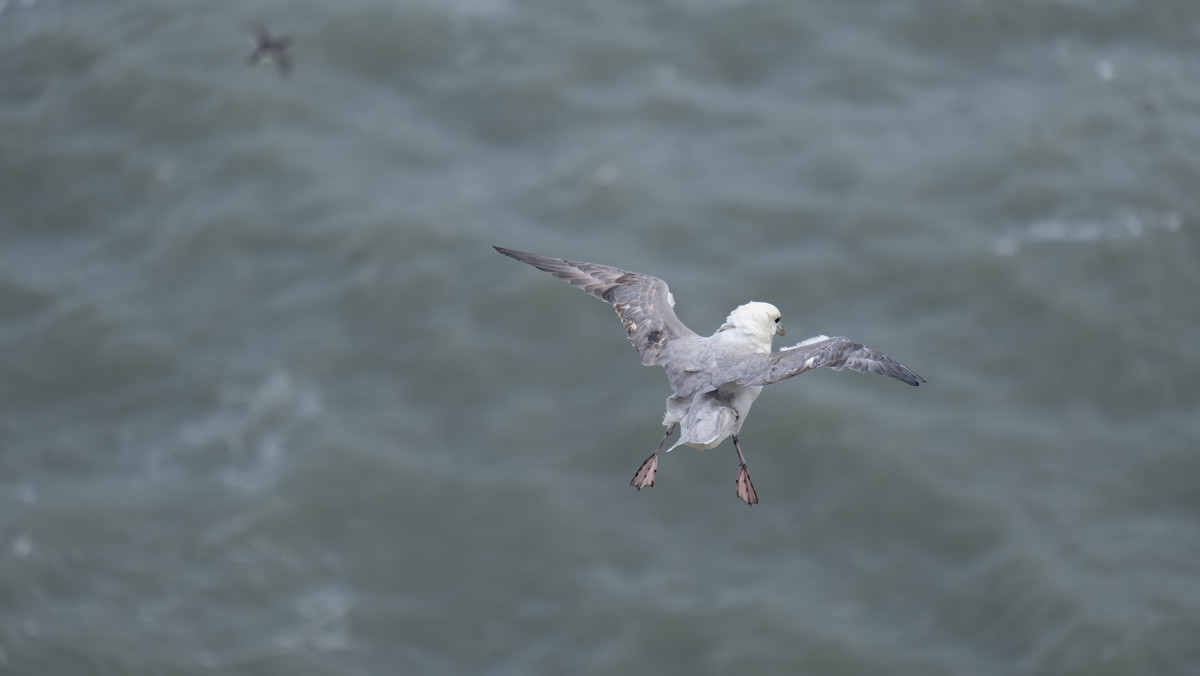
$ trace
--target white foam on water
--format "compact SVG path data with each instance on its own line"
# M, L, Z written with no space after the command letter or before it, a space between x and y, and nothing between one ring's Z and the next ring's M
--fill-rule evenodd
M33 550L33 542L27 535L22 534L14 538L11 547L12 555L18 558L24 558L30 555Z
M1033 222L1021 229L995 240L993 244L993 251L999 256L1012 256L1027 245L1039 243L1087 243L1136 239L1152 232L1178 232L1183 224L1183 217L1177 212L1171 211L1164 214L1152 214L1130 210L1125 210L1107 218L1095 220L1047 219Z
M314 650L318 652L333 652L347 649L350 645L350 633L346 617L355 605L354 594L344 585L339 583L324 586L301 594L291 604L295 619L293 626L276 636L273 642L276 647L288 651L299 651Z
M319 392L312 384L296 378L285 371L276 371L252 388L233 388L221 394L221 402L216 411L198 422L185 426L180 433L184 442L193 452L224 452L230 457L220 474L222 482L231 488L243 492L253 492L264 488L274 481L286 459L287 451L296 437L298 426L316 417L322 410Z

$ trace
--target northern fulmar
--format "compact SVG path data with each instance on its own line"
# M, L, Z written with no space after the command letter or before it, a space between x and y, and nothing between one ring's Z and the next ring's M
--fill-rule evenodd
M608 266L574 261L495 247L498 252L549 273L613 306L643 364L663 366L674 394L667 399L663 424L667 429L655 452L642 463L630 484L639 489L654 485L660 449L679 426L681 436L667 452L681 445L710 450L731 436L740 464L735 484L737 497L749 505L759 502L739 444L739 432L753 403L763 387L823 366L835 370L849 369L889 376L915 387L925 380L889 356L844 337L817 336L772 353L772 338L785 335L779 309L766 302L749 302L735 308L712 336L700 336L684 325L674 313L674 299L665 281L652 276Z

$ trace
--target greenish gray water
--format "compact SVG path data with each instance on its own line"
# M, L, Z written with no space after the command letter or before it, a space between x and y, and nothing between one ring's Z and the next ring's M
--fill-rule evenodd
M946 1L880 3L730 1L565 3L507 0L276 3L0 1L0 674L629 674L1200 674L1200 196L1200 2ZM660 437L665 378L639 364L610 308L489 248L495 244L625 267L666 278L687 324L706 333L746 299L776 303L792 337L842 333L888 352L930 380L917 390L880 377L822 371L767 388L741 435L762 504L749 509L734 498L732 446L665 456L655 488L636 492L626 483ZM293 78L246 65L249 19L295 38Z

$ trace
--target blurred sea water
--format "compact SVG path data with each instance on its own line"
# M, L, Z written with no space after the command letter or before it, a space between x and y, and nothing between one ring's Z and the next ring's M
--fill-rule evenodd
M653 673L1119 675L1200 674L1200 304L1200 85L1200 3L928 0L882 4L765 0L563 3L534 0L88 3L75 0L0 0L0 673L496 674ZM930 381L918 390L878 377L820 371L767 388L740 436L762 503L749 509L735 498L733 447L665 455L654 488L635 492L627 482L661 436L664 374L640 366L611 309L548 276L495 254L492 244L632 269L668 280L682 321L706 334L747 299L774 302L792 336L845 334L891 354ZM243 26L256 20L292 40L293 74L246 65L253 46Z

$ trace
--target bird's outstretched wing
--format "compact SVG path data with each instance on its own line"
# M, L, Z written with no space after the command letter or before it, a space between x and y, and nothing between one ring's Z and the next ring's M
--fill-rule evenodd
M742 372L737 375L736 382L744 386L762 386L778 382L817 368L826 367L835 370L846 368L856 371L889 376L913 386L926 382L923 378L889 356L844 337L817 336L759 359L743 361Z
M667 285L663 280L647 275L602 265L568 260L494 247L500 253L549 273L610 304L614 307L625 328L630 342L639 353L644 366L657 364L659 356L670 341L697 336L677 318L672 308L673 302Z

